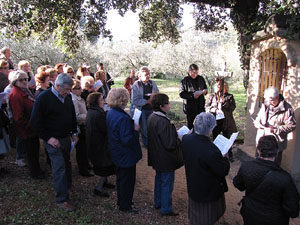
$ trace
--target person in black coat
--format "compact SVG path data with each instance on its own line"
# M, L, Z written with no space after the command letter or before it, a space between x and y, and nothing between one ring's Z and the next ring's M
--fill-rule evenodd
M225 178L228 174L230 167L230 165L227 157L223 157L219 149L211 141L209 137L216 124L215 117L210 113L203 112L196 116L194 127L194 133L190 134L184 135L182 139L182 148L186 173L187 187L189 199L188 214L189 220L192 225L201 224L214 225L225 212L225 201L224 192L228 191L227 184Z
M100 196L105 197L109 197L109 195L103 191L103 187L112 188L116 186L107 182L107 177L111 175L115 174L115 167L110 158L110 155L108 147L108 139L106 125L106 114L103 109L104 101L101 93L95 92L89 95L87 99L87 104L88 110L86 120L86 140L88 156L93 166L95 174L101 176L101 178L98 184L94 190L94 194Z
M183 165L182 158L180 160L178 156L179 139L178 138L175 126L170 121L167 117L166 114L170 109L169 97L165 94L161 93L156 93L150 100L154 112L149 116L147 125L148 141L148 165L153 167L156 172L154 194L154 200L155 208L160 209L162 215L167 216L177 216L178 214L173 211L172 204L172 196L175 174L175 170L179 168Z
M207 87L204 78L198 74L199 69L197 65L192 63L189 67L189 75L185 77L181 81L180 91L179 95L183 100L183 110L187 117L187 125L190 130L193 126L193 123L196 116L200 113L205 111L205 100L204 95L208 94L207 93Z
M278 144L275 137L272 135L267 135L260 138L257 148L258 152L258 157L252 161L244 162L239 170L237 175L233 181L234 186L241 191L246 191L246 195L243 197L242 202L241 212L244 221L244 225L289 225L289 218L296 218L299 214L299 194L291 176L274 162L278 149Z

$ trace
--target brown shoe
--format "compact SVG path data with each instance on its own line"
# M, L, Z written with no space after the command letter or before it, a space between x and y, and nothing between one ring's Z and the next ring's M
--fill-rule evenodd
M69 203L67 202L63 202L61 203L57 203L57 205L58 207L67 211L75 211L75 207Z

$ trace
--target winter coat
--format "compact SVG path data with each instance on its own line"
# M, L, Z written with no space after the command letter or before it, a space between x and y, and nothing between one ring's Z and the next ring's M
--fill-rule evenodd
M17 137L22 139L26 139L30 138L37 137L37 135L33 130L29 123L34 103L34 99L29 97L27 93L23 91L18 87L14 86L11 91L9 95L9 106L12 112L13 118L13 123L15 128L15 132Z
M257 159L243 163L236 176L233 180L233 185L241 191L246 191L246 194L242 201L241 213L245 222L250 225L289 225L289 217L296 218L299 214L299 194L290 174L289 174L272 161L257 158Z
M180 91L179 95L183 100L183 110L185 114L198 114L205 111L205 100L204 95L199 96L199 98L195 99L194 97L194 93L195 91L207 89L207 87L205 81L203 77L198 75L198 76L194 79L189 76L184 77L181 81ZM194 83L195 85L192 84Z
M166 115L161 112L154 112L149 116L147 124L148 144L148 165L153 167L156 171L161 172L170 172L175 170L181 167L183 163L178 156L179 140L177 136L177 132L175 127L169 120Z
M103 109L97 106L93 106L88 109L86 120L86 141L88 157L93 165L95 170L95 172L102 167L108 167L113 165L108 148L108 140L106 124L106 114Z
M197 202L210 202L218 200L224 193L229 190L225 178L229 173L230 165L228 159L225 157L223 157L219 149L211 142L210 138L206 136L194 133L192 134L183 135L182 144L183 155L186 173L187 185L188 193L189 197L193 200Z
M138 161L142 158L142 153L139 141L139 136L138 132L134 128L134 122L131 118L123 109L119 108L112 108L107 112L106 121L107 129L108 133L109 147L111 158L114 164L118 167L126 168L130 167L135 166Z
M235 121L233 117L233 111L235 110L236 106L235 101L233 95L229 93L225 93L224 97L224 101L221 105L221 109L223 112L225 117L223 122L222 124L223 128L223 132L224 132L230 136L232 133L237 132L237 129ZM218 108L218 104L219 102L216 94L213 94L209 96L209 97L206 101L205 107L206 111L206 112L210 112L216 116L216 111Z
M290 104L285 101L280 94L279 102L278 106L274 107L267 106L266 104L263 104L258 114L257 113L256 121L261 122L259 123L265 127L273 126L274 131L274 135L278 142L279 147L279 151L283 151L287 146L287 134L295 130L296 128L296 121L294 111ZM267 135L271 134L266 133L266 129L258 128L257 133L256 140L256 144L261 137ZM272 111L272 113L269 112Z

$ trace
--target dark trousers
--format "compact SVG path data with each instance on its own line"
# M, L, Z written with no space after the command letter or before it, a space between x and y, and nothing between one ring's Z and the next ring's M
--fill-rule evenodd
M123 211L131 210L131 206L133 197L135 183L136 177L136 166L132 166L134 167L125 168L117 167L116 175L117 177L117 193L118 199L119 205L120 203L119 209Z
M19 147L26 152L28 164L30 172L30 176L34 177L40 175L41 171L40 165L39 162L39 151L40 145L39 138L37 137L33 138L24 139L18 138L18 147Z
M79 171L83 173L88 172L88 167L89 163L87 153L87 151L85 137L79 135L79 137L78 141L76 145L76 159Z
M187 120L187 125L189 129L192 129L193 127L194 120L197 115L198 114L192 113L188 113L186 114Z

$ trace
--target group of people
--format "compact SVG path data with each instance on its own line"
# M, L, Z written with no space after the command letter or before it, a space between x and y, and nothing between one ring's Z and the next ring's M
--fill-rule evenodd
M133 69L125 81L124 88L110 88L114 81L104 69L102 63L98 64L97 72L92 74L88 63L83 63L76 74L71 66L60 63L54 66L40 66L36 75L32 74L29 61L21 61L18 65L18 70L14 70L9 48L3 48L1 52L3 56L0 61L0 92L7 92L8 98L2 98L1 103L0 123L1 127L0 139L1 153L6 153L14 143L15 135L16 161L20 166L25 164L24 159L26 155L30 176L34 179L45 179L45 174L39 163L40 138L42 139L52 171L57 206L69 211L76 210L70 202L69 191L72 187L72 170L70 155L74 144L76 149L76 159L80 175L88 177L97 175L101 177L94 190L94 194L101 197L110 197L104 188L116 188L108 180L111 175L116 175L117 201L120 210L129 213L139 213L132 203L136 178L136 165L142 157L142 150L139 140L140 131L143 145L147 148L148 164L155 170L154 189L154 208L159 209L162 216L178 216L172 206L172 195L176 170L184 165L186 173L188 196L188 215L190 224L200 224L211 225L216 223L225 212L226 206L224 193L228 190L226 179L233 159L232 151L224 156L212 141L222 132L224 136L229 138L232 133L238 131L232 114L236 107L234 97L229 91L228 85L223 79L217 80L214 92L205 100L208 90L205 80L202 76L198 75L199 69L195 63L189 66L188 75L181 81L179 95L183 100L183 109L187 117L187 125L190 130L188 134L179 137L174 125L167 115L171 108L168 95L160 92L155 82L150 79L150 69L144 66L139 69L137 77ZM257 156L253 161L243 163L233 182L235 187L246 193L242 201L241 213L246 225L261 224L288 224L289 218L299 216L299 195L291 176L280 167L282 152L285 148L287 134L295 129L296 121L292 107L283 99L276 88L272 87L265 90L265 102L254 123L258 129ZM136 109L141 111L139 122L135 123L132 118ZM129 113L124 111L130 101ZM94 173L90 171L91 163Z

